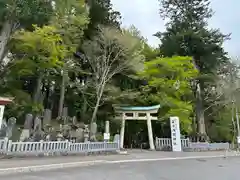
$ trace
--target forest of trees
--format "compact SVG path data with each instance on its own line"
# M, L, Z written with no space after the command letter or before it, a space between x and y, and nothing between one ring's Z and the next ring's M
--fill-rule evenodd
M166 30L162 32L156 32L155 36L161 40L158 48L153 48L134 25L127 28L121 28L121 13L114 10L110 0L20 0L0 0L0 96L7 97L14 97L14 102L8 106L5 112L6 117L13 116L17 118L17 123L22 125L25 113L41 114L44 109L51 109L55 119L62 117L64 107L68 107L69 115L77 117L78 121L89 123L96 122L101 126L105 120L111 120L111 132L117 132L119 123L113 120L114 111L112 105L117 104L141 105L148 106L160 104L159 121L153 123L153 129L156 137L169 137L169 116L176 116L180 117L182 134L198 140L225 141L231 141L237 137L237 129L238 109L240 105L240 85L239 72L240 68L234 59L230 59L223 47L224 41L230 39L230 35L222 34L219 29L213 29L208 26L208 21L213 15L209 0L159 0L159 18L167 19ZM126 130L128 134L136 134L142 131L147 134L146 123L128 122Z

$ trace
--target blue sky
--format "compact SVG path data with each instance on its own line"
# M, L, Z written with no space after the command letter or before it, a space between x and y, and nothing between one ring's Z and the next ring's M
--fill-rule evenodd
M157 46L159 44L159 40L152 36L152 35L158 31L164 31L164 21L160 19L158 12L159 8L158 0L112 0L113 5L115 9L121 12L122 16L123 26L127 27L133 24L141 31L143 36L147 38L149 43L153 46ZM224 33L232 33L231 40L224 44L225 50L229 52L229 55L235 57L240 55L240 9L239 11L240 4L240 0L211 0L211 6L214 12L215 13L213 17L209 22L209 26L215 28L219 28Z

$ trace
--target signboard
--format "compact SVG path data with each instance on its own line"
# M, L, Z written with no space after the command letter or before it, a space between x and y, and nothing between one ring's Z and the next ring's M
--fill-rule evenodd
M110 140L110 133L104 133L104 140Z
M172 151L176 151L177 152L182 151L181 140L180 127L179 118L177 117L170 117L171 134L172 146Z
M1 130L3 120L4 108L6 107L4 105L0 105L0 128Z

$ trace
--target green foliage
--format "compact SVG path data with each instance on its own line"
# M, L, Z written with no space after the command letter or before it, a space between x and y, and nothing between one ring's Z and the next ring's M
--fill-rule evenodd
M120 22L121 16L120 12L114 10L113 8L110 0L87 0L87 3L90 8L89 11L89 15L90 21L89 26L85 33L85 35L88 39L89 38L97 33L97 29L98 25L110 26L116 28L120 29Z
M31 29L32 28L32 24L37 24L41 26L42 25L46 24L51 16L52 12L52 8L51 1L33 0L0 0L0 27L2 26L4 22L9 21L12 23L20 23L21 27L26 27Z
M232 122L231 117L231 109L226 108L220 110L215 117L216 117L212 123L209 123L208 134L212 141L215 142L225 142L223 141L231 142L236 135L234 131Z
M160 118L165 119L171 116L177 116L180 118L182 127L184 131L189 132L191 123L190 116L192 112L192 101L191 99L192 95L191 84L191 80L196 77L198 73L194 67L192 63L192 57L185 57L175 56L171 58L157 58L151 61L146 62L144 71L140 73L140 77L144 79L148 84L142 87L142 94L139 100L142 104L146 105L153 104L161 104Z
M22 112L30 112L34 113L41 112L44 108L42 104L37 102L34 102L32 97L34 91L36 91L37 86L33 87L36 78L41 78L40 81L44 78L48 77L49 73L54 72L54 70L59 69L63 66L63 60L68 52L65 46L61 43L62 41L61 37L56 30L56 28L51 26L44 26L41 28L37 26L34 26L34 31L20 30L16 32L12 38L11 43L11 51L12 53L11 62L8 68L5 79L3 89L1 89L4 94L8 94L15 97L15 101L14 105L11 109L14 109L19 112L17 117L21 116ZM12 111L10 109L9 114Z
M207 30L207 28L201 27L196 31L189 28L187 24L181 23L177 23L167 28L167 32L162 33L160 37L162 44L160 48L160 52L165 56L179 55L186 56L193 56L197 65L199 69L202 73L210 73L218 68L222 63L226 62L226 55L222 47L223 41L226 38L217 30Z
M54 25L62 36L63 42L67 45L75 52L78 45L79 45L84 34L84 30L86 29L89 22L87 11L85 7L85 1L83 0L55 0L55 13L52 19L51 24ZM71 53L73 54L72 50Z
M15 33L12 40L12 52L16 58L20 58L14 63L13 68L21 70L18 71L19 75L28 74L32 75L39 71L43 72L52 68L58 67L62 66L62 62L67 52L66 48L62 45L62 41L61 36L57 32L55 27L49 26L45 26L41 28L34 26L34 30L33 32L22 30Z
M153 48L146 43L145 42L144 47L142 53L145 57L145 60L148 61L149 61L156 58L157 56L158 58L161 54L159 50L160 49L157 49Z
M21 119L25 117L26 113L31 113L33 114L42 113L44 109L43 105L38 103L33 103L31 96L26 92L22 89L17 87L11 86L8 84L9 89L5 89L5 92L8 92L3 95L8 96L10 96L15 97L14 101L15 102L7 106L5 113L5 116L8 117L12 117L21 118ZM19 124L23 124L25 122L21 121L16 122ZM12 82L14 83L18 82L16 81Z
M190 25L201 24L206 24L208 19L212 17L212 11L209 7L210 3L208 0L177 0L173 1L167 0L159 0L160 6L160 15L164 18L168 18L173 21L187 22L187 21L192 24Z
M161 33L157 33L156 36L160 38L161 42L160 50L163 55L170 57L174 55L187 56L193 56L198 67L201 73L209 73L216 70L223 61L224 63L227 59L226 54L222 46L224 41L230 36L224 35L218 30L212 29L207 28L207 21L212 15L212 11L209 6L210 1L206 0L190 0L192 1L184 0L178 0L174 3L170 0L159 0L161 5L160 12L161 16L165 18L169 18L170 20L167 25L166 32Z

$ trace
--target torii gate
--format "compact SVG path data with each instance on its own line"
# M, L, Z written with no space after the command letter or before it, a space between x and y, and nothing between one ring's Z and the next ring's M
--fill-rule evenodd
M148 136L149 140L150 150L155 150L154 142L153 138L152 125L151 120L158 120L158 118L151 115L151 114L155 113L155 115L158 111L160 107L160 105L151 106L145 107L139 106L141 107L137 107L122 105L115 105L113 106L117 114L121 115L114 118L119 119L120 119L122 123L121 123L120 142L120 148L123 148L124 142L125 125L125 121L128 120L146 120L147 122L148 132Z

